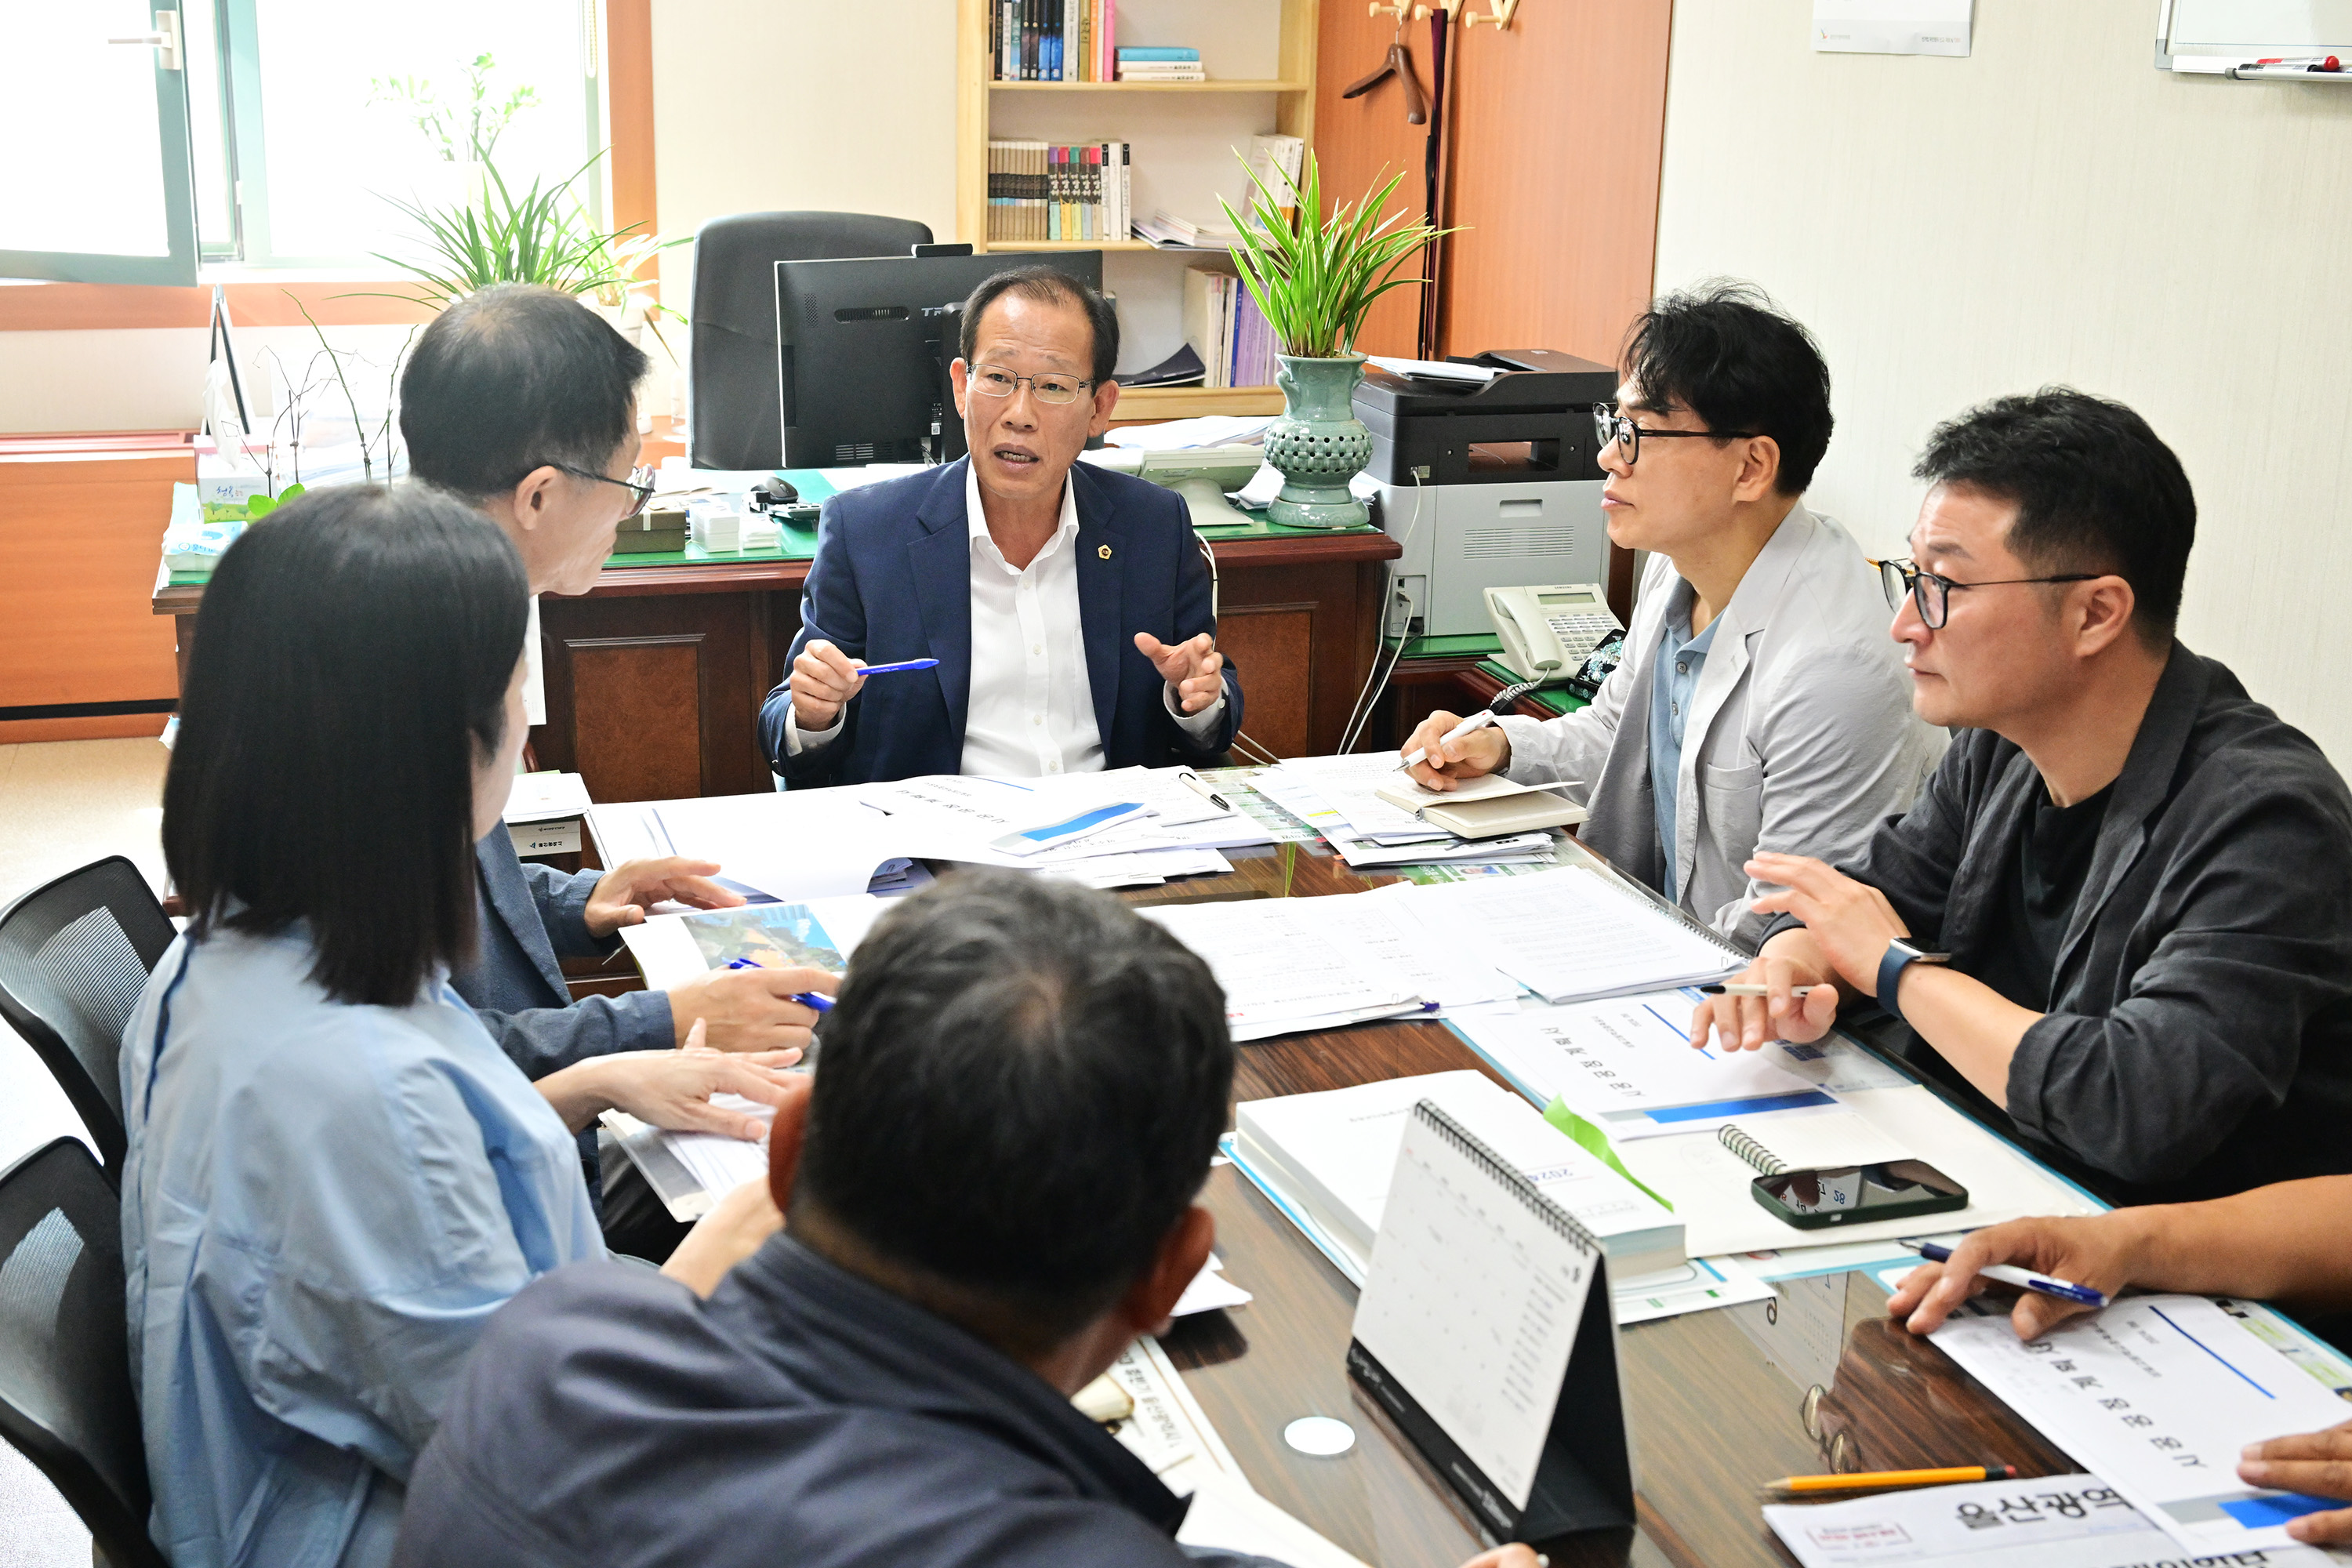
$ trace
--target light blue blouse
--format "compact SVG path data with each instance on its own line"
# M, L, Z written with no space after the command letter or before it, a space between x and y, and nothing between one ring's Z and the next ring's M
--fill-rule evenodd
M388 1563L410 1468L433 1431L447 1388L490 1314L541 1272L604 1252L572 1134L440 976L407 1008L336 1005L307 976L313 952L299 931L268 939L227 931L168 950L127 1029L121 1069L128 1141L121 1200L132 1366L154 1496L151 1534L178 1567Z

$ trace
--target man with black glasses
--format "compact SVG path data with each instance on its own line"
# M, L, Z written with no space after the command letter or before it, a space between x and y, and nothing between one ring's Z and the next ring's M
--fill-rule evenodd
M774 768L795 787L946 773L1042 776L1129 766L1208 762L1225 751L1243 719L1239 676L1217 649L1213 576L1180 496L1147 482L1076 461L1087 440L1107 429L1117 404L1118 320L1108 300L1080 280L1034 266L992 276L965 300L951 378L970 455L944 468L848 491L826 501L788 678L767 696L758 726ZM868 680L867 666L921 659L935 665Z
M2060 387L1990 403L1938 427L1914 473L1931 485L1909 542L1916 560L1889 563L1889 586L1906 588L1895 623L1922 718L1964 730L1916 806L1842 862L1764 853L1748 869L1774 889L1754 906L1780 917L1748 976L1769 995L1702 1006L1693 1030L1738 1047L1821 1037L1843 1000L1868 995L1908 1026L1912 1059L1971 1097L1980 1113L2121 1202L2207 1197L2352 1165L2352 795L2312 741L2252 700L2230 669L2179 645L2173 632L2195 526L2195 501L2183 467L2142 418L2124 405Z
M526 646L525 706L529 723L543 723L536 595L584 594L594 585L622 521L641 511L653 487L652 470L640 467L635 393L647 357L572 296L537 286L504 285L479 290L446 309L418 336L401 379L401 427L413 475L482 510L517 546L533 597ZM833 987L830 976L803 969L713 972L669 990L572 999L559 958L609 954L620 931L665 899L718 907L743 901L711 879L718 866L673 857L570 874L520 862L502 824L476 844L479 952L451 981L509 1057L534 1080L595 1056L681 1046L698 1020L711 1047L736 1052L806 1047L815 1015L792 994ZM618 1249L662 1258L683 1234L639 1181L621 1188L604 1212L608 1242ZM593 1131L583 1136L592 1190L598 1190Z
M1828 370L1808 333L1750 286L1718 284L1662 299L1636 322L1627 343L1619 410L1598 410L1608 532L1618 546L1653 552L1620 663L1585 710L1545 721L1516 717L1446 742L1455 714L1434 713L1402 748L1428 752L1412 776L1434 790L1496 771L1521 783L1585 785L1591 813L1580 837L1622 868L1726 935L1752 944L1764 932L1744 863L1760 849L1834 858L1857 850L1878 819L1908 807L1946 741L1915 719L1874 571L1846 531L1801 502L1832 430Z

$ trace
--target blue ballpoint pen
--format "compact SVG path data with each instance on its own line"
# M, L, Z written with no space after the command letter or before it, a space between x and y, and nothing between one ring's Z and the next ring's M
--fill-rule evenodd
M2108 1305L2108 1296L2094 1289L2039 1274L2013 1266L1995 1264L1979 1268L1979 1276L2094 1308ZM1920 1254L1924 1259L1941 1263L1949 1260L1951 1249L1939 1244L1905 1241L1901 1245Z
M861 666L856 672L861 676L935 668L940 662L937 658L926 658L896 662Z
M821 1015L831 1012L835 1005L833 999L816 992L790 993L787 998L805 1006ZM730 970L760 969L767 967L747 957L739 957L729 961L725 967Z

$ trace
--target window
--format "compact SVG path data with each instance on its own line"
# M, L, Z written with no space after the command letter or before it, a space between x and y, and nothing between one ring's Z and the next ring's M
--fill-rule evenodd
M415 224L394 203L440 208L467 202L485 180L484 155L513 191L572 178L603 147L598 0L414 0L396 7L293 0L0 0L0 22L11 45L0 65L0 134L43 155L19 160L18 183L0 212L0 274L112 281L194 281L194 258L250 266L385 269L373 254L405 254ZM104 38L146 34L170 21L176 50L110 45ZM593 217L601 217L601 166L574 187Z
M0 142L14 153L0 214L0 276L133 283L194 282L194 238L189 202L187 126L174 10L148 10L147 0L89 0L61 5L51 0L0 0Z

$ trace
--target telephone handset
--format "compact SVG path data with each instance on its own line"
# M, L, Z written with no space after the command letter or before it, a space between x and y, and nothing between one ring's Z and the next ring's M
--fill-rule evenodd
M1524 679L1538 679L1546 685L1567 684L1584 691L1587 663L1613 638L1622 647L1622 625L1609 608L1604 592L1598 584L1560 584L1557 585L1488 587L1483 593L1503 651L1499 661Z

